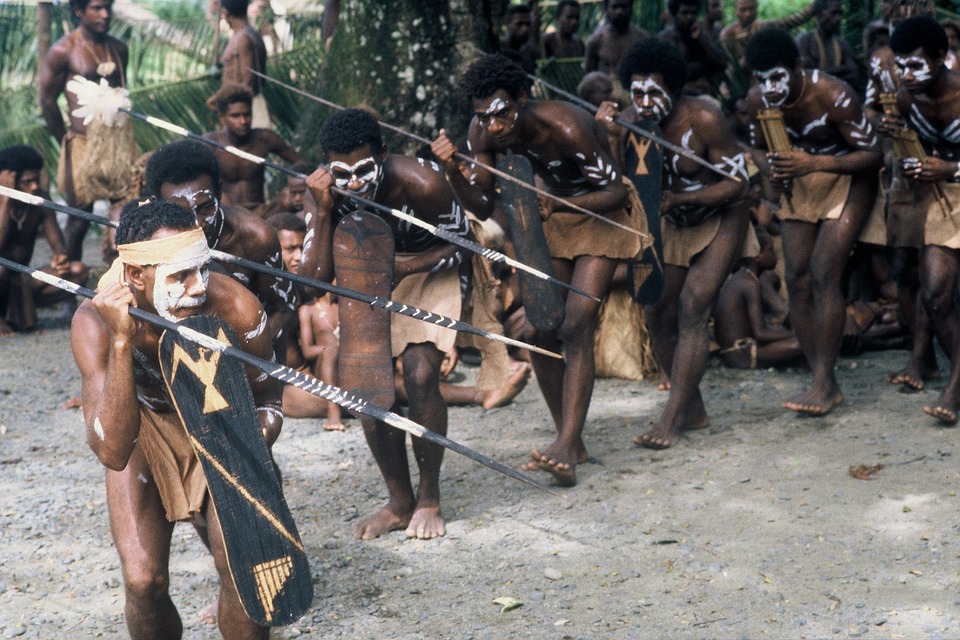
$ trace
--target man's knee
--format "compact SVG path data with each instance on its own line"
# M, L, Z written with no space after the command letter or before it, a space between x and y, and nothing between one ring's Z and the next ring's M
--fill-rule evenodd
M144 604L162 601L168 597L169 589L169 577L165 572L137 569L130 571L125 571L124 580L125 591L128 599L132 599Z
M569 345L588 341L592 345L594 338L594 332L597 323L596 314L568 314L559 328L557 332L558 339L565 345Z
M411 397L416 394L425 392L433 388L439 389L439 382L440 378L439 369L442 359L442 355L438 350L432 349L437 353L428 353L425 349L417 347L403 355L403 371L404 383L408 393Z

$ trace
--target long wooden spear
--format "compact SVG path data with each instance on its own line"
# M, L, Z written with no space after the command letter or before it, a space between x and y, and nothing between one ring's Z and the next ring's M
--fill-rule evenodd
M399 302L374 296L277 268L217 250L211 250L211 256L218 261L235 264L269 275L291 281L308 287L325 291L337 296L356 300L384 310L459 331L502 342L508 345L530 350L548 356L560 359L561 355L549 350L482 329L465 322ZM117 228L117 223L105 217L61 204L54 201L0 185L0 196L4 196L32 205L48 208L102 225Z
M672 143L665 139L619 117L615 117L613 121L623 127L672 151L677 154L693 161L728 179L738 182L744 182L742 177L727 173L709 162L686 149ZM599 109L591 103L544 80L532 74L527 74L528 78L540 83L548 89L562 96L568 100L586 109L592 113L596 113Z
M394 208L357 195L348 190L331 187L331 191L424 229L437 237L488 259L511 266L600 303L598 298L579 288L511 258L500 252L482 246ZM120 111L150 124L220 149L241 158L279 171L293 177L307 179L307 175L280 164L272 162L262 157L241 150L231 145L226 145L192 132L180 126L121 107Z
M265 360L199 332L149 312L130 306L129 313L136 318L177 334L206 348L234 358L286 384L291 384L323 399L334 402L350 411L362 414L423 439L442 446L503 474L557 496L564 496L530 477L468 447L430 430L419 424L395 413L381 408L354 394L289 367ZM0 257L0 266L28 275L37 280L91 300L97 295L94 290L69 282L47 273Z
M650 239L648 234L617 222L573 203L565 199L517 178L490 165L480 162L475 159L460 152L455 152L454 157L480 167L498 177L517 184L532 191L537 194L548 198L576 212L585 214L646 239ZM347 108L330 101L314 95L274 78L250 69L251 73L309 99L338 110L344 110ZM378 123L386 129L407 137L423 144L430 145L431 140L385 122Z

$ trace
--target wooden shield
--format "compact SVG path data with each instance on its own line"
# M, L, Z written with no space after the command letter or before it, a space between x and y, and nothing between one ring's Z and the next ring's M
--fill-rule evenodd
M312 603L313 589L307 557L291 513L285 501L279 480L263 435L244 367L239 361L203 347L173 331L166 331L161 338L159 352L162 373L176 408L202 465L212 500L219 518L231 573L246 613L255 622L264 626L288 625L302 616ZM217 317L195 316L181 321L181 325L235 346L239 342L232 329Z
M511 181L502 180L498 183L501 201L510 223L510 233L516 254L516 260L554 277L551 258L548 251L536 194L531 190ZM532 326L541 331L550 331L559 327L564 319L565 305L560 286L522 271L518 271L520 293L526 316ZM496 168L530 185L534 184L533 170L528 159L518 155L510 155L499 158Z
M355 300L339 298L340 341L338 363L338 386L361 396L368 401L386 410L392 409L395 398L389 312ZM394 257L394 245L393 234L386 222L371 213L355 212L344 217L335 230L333 238L333 254L335 274L339 286L389 300L392 288Z
M659 211L662 185L662 152L655 143L628 130L625 154L625 173L637 190L647 218L647 228L653 240L652 244L645 249L641 257L628 263L628 288L635 300L640 304L652 304L659 300L662 292L664 279L663 266L662 236ZM641 121L636 124L659 136L659 131L655 124Z

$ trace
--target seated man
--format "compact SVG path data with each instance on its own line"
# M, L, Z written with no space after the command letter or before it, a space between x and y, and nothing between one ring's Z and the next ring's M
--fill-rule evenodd
M87 277L87 269L81 262L68 260L64 238L53 211L0 196L0 256L25 265L30 262L41 226L53 254L50 264L41 270L77 284L83 284ZM24 275L11 272L0 266L0 336L13 335L15 331L26 331L34 329L38 323L36 309L72 299L72 294ZM32 147L17 145L0 150L0 185L34 195L48 197L40 187L41 173L44 162L42 156Z
M238 336L252 336L264 313L254 296L226 275L209 272L210 252L191 212L169 203L152 203L124 214L116 235L120 258L101 280L96 298L82 302L74 318L71 337L74 356L82 376L83 408L88 444L106 470L106 491L111 531L123 570L126 624L131 638L180 638L184 627L169 592L171 539L177 521L189 522L198 530L213 556L220 580L217 623L225 638L268 638L270 629L256 625L246 614L230 573L218 514L210 497L202 467L161 376L157 345L164 330L130 316L131 305L173 321L201 314L222 318ZM260 426L269 445L280 430L280 387L271 377L261 380L248 373ZM271 340L262 332L240 343L244 351L261 358L271 357Z
M295 163L303 159L299 153L271 129L251 127L253 95L250 89L242 85L230 84L221 88L212 98L216 105L221 127L220 131L205 133L204 137L220 144L231 146L258 157L266 157L273 152L289 163ZM252 209L264 202L265 166L248 160L218 148L216 152L223 181L223 204L233 204Z
M761 272L775 269L776 261L772 240L766 230L756 229L761 251L756 259L744 259L742 268L729 277L721 288L714 306L714 323L716 340L720 347L719 356L726 366L743 369L752 369L786 365L803 361L803 354L798 341L791 330L781 327L771 327L767 325L764 287L761 281Z
M332 294L309 289L298 302L296 315L292 317L287 331L290 337L287 342L287 365L300 371L308 373L326 383L336 385L336 374L338 345L338 307ZM339 405L307 392L293 385L288 384L283 387L283 407L285 416L296 418L327 418L323 425L324 431L344 430ZM306 226L303 220L293 213L281 213L271 217L266 221L277 233L285 269L295 273L301 262Z
M275 198L256 209L256 213L266 220L276 214L291 212L303 219L304 197L307 189L305 177L289 176L284 174L281 188ZM316 165L305 161L293 163L290 168L304 175L308 176L316 170Z

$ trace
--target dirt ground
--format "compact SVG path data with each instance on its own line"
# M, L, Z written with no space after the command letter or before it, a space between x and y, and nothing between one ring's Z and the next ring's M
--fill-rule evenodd
M272 637L436 639L550 638L943 638L960 636L960 561L955 430L940 427L920 410L938 394L942 380L919 394L900 393L882 379L905 360L905 351L893 351L843 358L837 366L846 401L825 418L799 418L781 408L782 399L800 390L807 377L799 371L736 371L711 366L702 385L713 424L662 453L636 448L629 439L653 421L667 396L649 382L598 380L585 434L592 461L579 467L580 484L557 499L448 452L442 475L446 538L411 542L399 531L372 542L356 541L349 532L353 521L381 506L385 490L356 422L343 433L323 433L317 420L288 420L274 452L284 472L286 494L307 549L316 586L313 607L296 625L276 630ZM46 314L41 332L0 340L0 629L3 638L124 638L123 598L118 561L109 533L101 467L86 445L79 410L57 407L79 391L79 377L70 352L68 330ZM517 468L531 449L550 442L553 428L535 382L510 406L484 414L478 407L450 409L450 437ZM197 615L216 596L216 578L212 563L190 526L180 525L174 533L172 592L189 638L219 638ZM850 466L885 464L871 481L851 477ZM512 610L494 601L506 597L523 603ZM457 373L469 381L476 371L461 364Z

